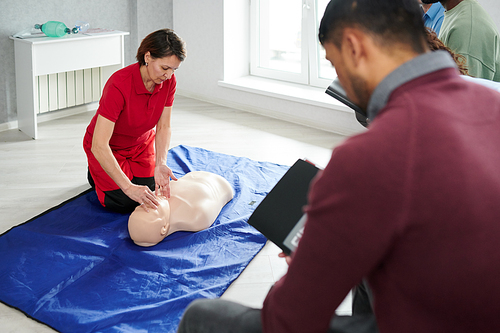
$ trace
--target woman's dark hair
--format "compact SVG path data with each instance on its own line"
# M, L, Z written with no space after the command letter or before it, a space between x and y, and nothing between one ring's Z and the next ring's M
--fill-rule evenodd
M341 48L341 43L342 31L348 27L356 27L372 35L380 45L389 47L395 44L409 45L417 53L425 53L426 32L423 22L421 9L417 0L331 0L326 9L319 28L319 41L323 44L326 42L332 42L336 47Z
M161 29L150 34L143 39L138 49L136 58L140 65L145 65L144 55L149 51L153 58L161 58L175 55L180 61L184 61L186 54L185 43L172 29Z
M460 74L465 75L469 75L467 65L467 59L463 56L454 52L443 43L438 37L435 31L427 27L427 40L429 48L432 51L440 50L444 50L448 52L451 56L457 65L459 70Z

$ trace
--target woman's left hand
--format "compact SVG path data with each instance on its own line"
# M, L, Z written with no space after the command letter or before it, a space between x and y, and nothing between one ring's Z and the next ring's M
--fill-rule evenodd
M175 181L178 179L174 175L170 168L166 165L160 165L155 167L154 177L155 181L155 195L158 196L164 195L167 199L170 198L170 179Z

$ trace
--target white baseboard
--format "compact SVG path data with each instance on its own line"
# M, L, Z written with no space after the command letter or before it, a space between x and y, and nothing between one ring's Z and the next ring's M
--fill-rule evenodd
M12 129L18 128L18 121L16 120L17 121L12 121L0 124L0 132Z

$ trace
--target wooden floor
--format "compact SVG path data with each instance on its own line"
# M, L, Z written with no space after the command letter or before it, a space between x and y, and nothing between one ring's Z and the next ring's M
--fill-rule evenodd
M0 131L0 234L5 231L76 195L89 188L86 178L87 162L82 146L82 141L85 129L93 115L93 111L42 123L38 127L39 139L33 140L17 130ZM175 101L172 118L173 128L171 147L182 144L199 147L222 153L246 157L256 160L291 165L299 158L306 158L324 167L329 159L332 148L344 140L343 136L245 112L178 96ZM282 251L269 242L222 297L251 306L261 307L264 298L272 284L286 272L286 263L276 255ZM55 332L46 326L28 318L20 312L0 303L0 332Z

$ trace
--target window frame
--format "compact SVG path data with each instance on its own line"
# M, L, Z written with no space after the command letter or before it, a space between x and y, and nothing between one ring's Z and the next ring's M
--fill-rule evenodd
M302 0L301 40L301 73L295 73L266 68L259 66L259 51L260 53L259 34L261 21L260 12L260 2L264 0L250 0L250 75L296 83L323 88L327 88L334 78L330 79L320 77L320 66L321 46L318 40L317 35L319 27L317 16L317 0Z

